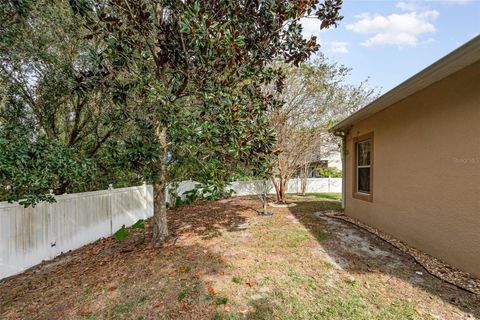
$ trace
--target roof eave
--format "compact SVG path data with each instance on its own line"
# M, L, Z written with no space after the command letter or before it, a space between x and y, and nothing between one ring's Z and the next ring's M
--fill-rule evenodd
M437 61L413 76L364 107L338 123L328 130L333 133L345 131L355 124L383 110L396 103L421 90L476 62L480 60L480 35L476 37Z

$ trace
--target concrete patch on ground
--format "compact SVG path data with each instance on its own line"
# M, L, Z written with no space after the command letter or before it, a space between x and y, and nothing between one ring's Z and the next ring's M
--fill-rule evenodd
M353 248L356 253L358 253L369 256L373 258L386 257L390 256L390 253L379 248L371 244L369 240L358 232L352 230L340 235L341 239L350 247Z
M387 250L384 250L370 241L367 235L343 222L335 219L324 216L321 212L313 214L318 218L325 222L332 233L336 235L337 241L337 245L339 245L339 252L344 251L350 255L358 256L370 260L382 261L381 265L390 269L396 269L404 267L404 263L402 262L400 257ZM328 252L328 256L332 256L332 253ZM342 260L346 261L348 260L344 259Z

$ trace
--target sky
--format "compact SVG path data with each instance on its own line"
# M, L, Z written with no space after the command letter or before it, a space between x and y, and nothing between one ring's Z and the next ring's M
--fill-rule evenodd
M383 94L471 39L480 34L480 0L434 0L412 1L372 0L345 0L341 13L344 17L338 27L320 31L318 20L309 18L302 20L304 38L316 35L322 51L328 58L353 69L348 81L355 84L368 79L368 85Z

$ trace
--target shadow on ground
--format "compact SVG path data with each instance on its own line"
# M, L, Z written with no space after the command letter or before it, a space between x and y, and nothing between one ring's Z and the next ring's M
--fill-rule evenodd
M419 288L427 293L431 299L434 295L447 303L457 307L476 318L480 318L480 297L443 281L431 275L411 257L371 233L345 221L315 213L324 210L340 210L340 202L325 199L321 201L299 201L295 199L297 206L288 209L291 214L314 235L319 243L318 254L332 263L335 268L367 278L369 274L383 274L382 278L393 285L407 288L410 285ZM367 282L362 285L371 286L374 291L374 285ZM408 290L405 290L405 295L408 295Z
M225 230L229 232L241 231L246 228L247 218L243 213L250 211L254 212L254 208L245 205L241 205L237 202L233 202L227 199L211 202L201 201L192 206L188 206L181 208L176 208L169 210L168 219L172 236L177 237L194 235L199 236L203 239L209 239L217 237L221 235L221 231Z
M150 246L151 220L146 221L144 230L129 229L130 235L123 240L116 240L112 237L103 239L40 264L21 274L0 280L0 319L158 319L210 319L218 304L217 297L209 288L210 278L218 277L226 267L224 258L201 240L215 238L221 234L221 230L231 232L243 230L247 218L242 213L253 211L250 207L226 201L216 201L168 210L169 225L171 236L162 247Z

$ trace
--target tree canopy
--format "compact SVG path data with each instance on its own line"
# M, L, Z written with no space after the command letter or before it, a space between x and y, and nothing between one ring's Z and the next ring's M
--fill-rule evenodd
M109 2L77 0L72 2L74 11L83 17L93 37L103 41L104 49L98 53L97 58L122 99L121 103L128 105L130 100L142 98L141 108L150 116L141 120L145 127L151 128L151 143L159 143L158 150L159 156L153 164L155 205L154 210L154 242L161 242L167 235L164 188L167 180L168 161L174 154L174 160L185 158L193 162L200 159L199 170L210 166L213 170L207 170L208 178L224 180L229 171L221 171L230 163L264 157L272 152L273 135L265 114L278 103L274 96L265 92L261 87L276 82L277 89L281 88L282 70L272 63L281 59L298 65L318 49L315 37L307 40L302 37L300 18L314 14L321 19L323 28L333 25L341 18L339 12L341 1L326 1L319 5L319 1L179 1L171 0L141 1L119 0Z
M17 176L10 165L2 165L1 174L10 200L24 196L43 201L47 186L57 194L77 189L80 181L91 183L124 176L126 180L149 178L154 186L154 242L159 243L168 235L165 201L165 187L170 180L189 175L204 183L225 184L238 169L244 167L260 171L274 151L275 137L266 114L283 104L273 93L282 91L284 75L279 61L299 65L319 48L315 38L303 39L300 19L307 17L321 19L321 28L333 27L342 18L339 13L342 0L310 1L287 1L111 0L72 0L68 1L22 0L2 2L0 9L2 20L0 58L2 89L8 94L1 100L3 116L1 130L5 130L11 114L22 114L20 122L26 131L21 145L27 145L24 155L27 178L22 180L8 178ZM37 178L37 173L50 165L48 177ZM7 145L14 137L6 131L1 136ZM78 168L89 167L79 175L71 174ZM32 159L39 159L38 165L31 166ZM36 183L42 185L36 189L28 186ZM275 88L272 94L266 87ZM67 175L64 168L71 168Z
M285 202L286 185L291 176L300 171L306 177L306 171L311 163L322 159L329 148L335 147L339 143L334 141L328 131L330 125L363 106L371 99L374 91L366 87L364 82L356 86L347 84L345 79L351 70L347 67L333 63L320 54L314 60L300 64L299 66L289 65L283 66L286 69L284 91L275 93L277 99L283 102L280 107L273 109L269 112L270 125L275 129L277 155L274 162L271 179L277 194L277 201Z

